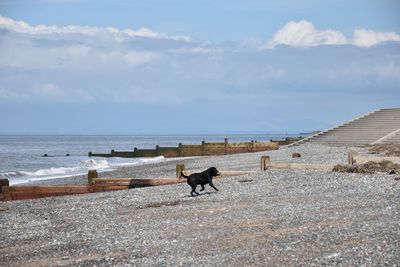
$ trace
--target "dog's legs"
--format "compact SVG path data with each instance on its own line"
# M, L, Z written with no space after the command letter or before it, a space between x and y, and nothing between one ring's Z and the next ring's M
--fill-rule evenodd
M204 185L201 185L201 187L200 191L206 190L205 189Z
M192 186L191 196L195 196L192 194L195 193L197 195L199 195L199 193L195 191L197 186Z
M210 182L209 185L217 191L220 191L212 184L214 183Z

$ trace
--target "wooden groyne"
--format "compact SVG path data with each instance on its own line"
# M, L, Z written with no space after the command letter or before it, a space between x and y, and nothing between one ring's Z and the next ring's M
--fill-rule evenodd
M180 173L177 172L177 178L101 178L97 178L97 173L94 169L88 172L88 185L68 185L46 186L9 186L8 180L4 179L3 182L3 186L0 186L0 201L20 200L69 195L103 192L129 189L141 187L169 185L187 182L186 179L180 178ZM250 172L236 171L220 171L221 175L213 178L220 178L244 175L248 174ZM185 171L186 174L188 175L198 171Z
M89 157L95 156L98 157L122 157L126 158L145 157L152 157L163 156L167 158L172 157L202 156L223 155L241 153L257 152L261 151L276 150L280 148L278 142L259 142L255 141L247 142L230 143L226 137L224 143L209 143L204 141L199 145L184 145L180 143L178 147L161 147L157 145L155 149L140 149L136 148L132 151L119 151L111 150L111 153L97 153L89 152Z
M333 169L336 164L330 163L299 163L277 162L271 162L271 160L269 156L262 156L261 159L261 170L264 171L274 169L284 169L305 170L333 170Z

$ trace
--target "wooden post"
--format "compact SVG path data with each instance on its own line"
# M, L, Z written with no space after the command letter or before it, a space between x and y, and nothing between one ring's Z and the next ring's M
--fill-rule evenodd
M2 187L9 187L9 180L7 179L0 179L0 194L3 190Z
M348 154L348 164L352 165L357 162L355 160L354 157L354 155L355 157L358 153L354 151L350 151Z
M185 165L183 164L177 164L176 167L176 176L177 178L181 178L181 172L185 170Z
M202 156L206 155L205 154L205 141L202 141L202 145L201 143L202 149Z
M224 154L227 155L228 153L227 149L228 151L228 138L225 138L224 141Z
M269 169L270 161L270 156L261 156L261 170L264 171L268 169Z
M96 170L89 170L88 173L88 185L92 185L93 183L93 179L98 178L98 174Z

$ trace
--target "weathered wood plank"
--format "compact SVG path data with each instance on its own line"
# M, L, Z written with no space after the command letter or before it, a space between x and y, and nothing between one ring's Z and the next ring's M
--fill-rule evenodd
M93 192L102 192L113 191L129 189L129 186L125 185L100 185L95 184L91 186Z
M31 199L37 198L57 196L68 195L89 193L92 191L90 187L86 186L12 186L10 187L4 188L3 197L4 201L12 200Z
M66 186L11 186L7 189L12 192L30 192L45 193L49 192L60 193L89 193L90 191L90 186L82 185L70 185Z
M232 170L234 171L220 171L220 175L212 178L215 179L224 178L226 177L237 176L246 175L250 173L252 173L252 171L236 171ZM200 173L202 171L200 170L193 170L191 171L184 171L184 174L188 176L189 175L196 173ZM185 180L187 179L183 178L185 182Z
M93 180L96 186L97 185L101 185L130 186L155 186L160 185L175 184L177 183L181 180L177 178L97 178Z
M98 177L98 174L96 170L89 170L88 173L88 185L92 185L93 183L93 179Z
M92 180L96 185L105 184L110 184L124 186L156 186L174 184L186 182L186 178L96 178ZM250 172L238 171L221 171L219 176L213 178L215 179L233 176L237 176L244 175L248 174ZM190 171L185 174L189 175L193 173L198 173L195 171Z
M218 179L221 178L235 176L239 176L246 175L252 173L251 171L220 171L220 175L216 177L213 177Z
M8 186L4 186L1 191L2 201L8 201L13 199L10 197L12 197Z
M78 193L65 193L57 192L59 193L51 192L10 192L8 196L12 200L31 199L47 197L61 196L66 195L71 195L80 194Z
M269 165L269 169L308 169L310 170L315 169L332 170L333 168L336 164L323 164L315 163L311 164L301 163L270 163Z
M14 200L31 199L56 196L79 194L98 192L102 192L127 189L140 186L157 186L174 184L186 182L186 179L182 178L92 178L93 185L75 185L43 186L17 186L3 187L3 191L1 194L0 200L5 201ZM236 171L220 171L221 175L214 178L221 178L248 174L250 172ZM188 175L198 172L200 171L190 171L185 173Z

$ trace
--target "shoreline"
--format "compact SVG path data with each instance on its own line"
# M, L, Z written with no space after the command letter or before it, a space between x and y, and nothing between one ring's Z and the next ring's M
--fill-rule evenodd
M366 150L362 148L332 147L308 144L303 146L295 147L281 146L278 150L274 150L258 152L233 154L228 155L208 156L191 157L167 158L158 162L153 162L124 166L119 166L114 170L97 173L99 178L158 178L176 178L176 164L185 164L187 169L207 169L208 167L216 165L218 169L225 170L258 171L260 168L259 161L261 156L266 155L270 155L273 162L306 163L346 163L348 151L352 150L361 152ZM28 185L64 185L87 184L87 174L74 176L35 181L33 181ZM303 156L300 158L292 158L290 154L299 150ZM320 155L317 158L315 152Z
M171 138L155 138L144 136L131 140L129 136L122 138L109 138L106 134L105 138L79 138L67 135L63 139L52 135L48 138L37 136L30 139L17 137L13 138L3 138L1 155L6 159L0 163L0 178L7 179L13 184L45 184L47 179L51 184L58 183L54 180L83 175L87 173L86 169L94 169L99 168L99 170L116 169L119 164L135 165L135 162L157 158L157 155L162 155L167 158L185 156L221 153L215 150L215 145L222 149L222 154L228 153L246 152L243 146L237 147L238 144L251 144L251 150L258 151L261 143L270 143L264 139L268 136L259 136L251 135L233 138L232 135L224 135L225 139L210 134L213 138L200 138L201 134L196 140L192 134L187 137L171 135ZM115 153L114 157L88 157L88 151L94 151L104 155L112 155L103 151L111 151ZM128 158L115 156L124 156L136 150L140 157ZM258 137L265 138L253 146L251 138L257 141ZM286 140L283 136L275 140ZM296 138L291 135L285 138ZM203 139L207 141L195 141ZM22 142L25 146L19 146ZM28 181L37 179L39 181ZM49 143L55 145L45 145Z
M258 171L260 169L259 162L261 156L267 155L271 155L271 161L297 163L344 163L347 158L347 152L351 150L363 151L363 148L337 148L318 145L305 145L302 149L295 147L281 146L278 150L274 150L258 152L211 156L186 157L172 158L166 158L161 161L124 166L117 166L117 169L97 173L99 178L176 178L176 164L185 164L187 169L206 169L211 166L225 165L227 169L224 170ZM23 185L80 185L87 184L87 174L33 181ZM303 153L303 157L297 159L291 158L291 153L299 150L303 150L308 147L312 150L318 150L322 149L327 150L322 157L315 157ZM336 152L331 156L328 154L332 152ZM232 161L230 164L226 163Z
M190 160L198 157L184 157L180 158L170 158L155 162L149 162L143 163L124 166L118 166L112 170L101 171L97 173L99 178L106 177L119 177L122 173L126 173L126 170L151 168L151 166L157 167L158 166L176 164L185 160ZM87 184L87 173L80 175L74 175L66 177L52 178L34 181L29 182L21 184L15 184L18 185L82 185ZM128 177L121 177L122 178L130 178Z

